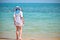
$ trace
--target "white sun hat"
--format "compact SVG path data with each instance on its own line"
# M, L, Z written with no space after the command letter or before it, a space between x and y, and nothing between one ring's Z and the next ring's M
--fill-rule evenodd
M15 7L18 8L21 10L22 10L22 8L18 6Z
M21 7L17 6L15 7L19 8Z

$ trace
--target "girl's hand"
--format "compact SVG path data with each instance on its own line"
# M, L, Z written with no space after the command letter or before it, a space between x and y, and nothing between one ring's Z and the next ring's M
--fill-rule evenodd
M23 23L24 25L24 20Z
M15 26L15 22L14 20L14 24Z

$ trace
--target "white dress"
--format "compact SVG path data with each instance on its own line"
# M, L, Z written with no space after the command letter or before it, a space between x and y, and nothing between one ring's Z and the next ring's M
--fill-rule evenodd
M21 10L17 15L14 11L15 22L16 20L15 25L16 26L23 26L23 23L21 17L23 17L23 14Z

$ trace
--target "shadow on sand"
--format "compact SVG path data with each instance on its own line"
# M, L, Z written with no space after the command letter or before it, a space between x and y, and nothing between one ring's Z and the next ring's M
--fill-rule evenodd
M17 39L7 38L0 38L0 40L15 40Z

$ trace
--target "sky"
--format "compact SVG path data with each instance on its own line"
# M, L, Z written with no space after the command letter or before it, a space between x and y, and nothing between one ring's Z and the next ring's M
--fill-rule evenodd
M60 3L60 0L0 0L0 3Z

